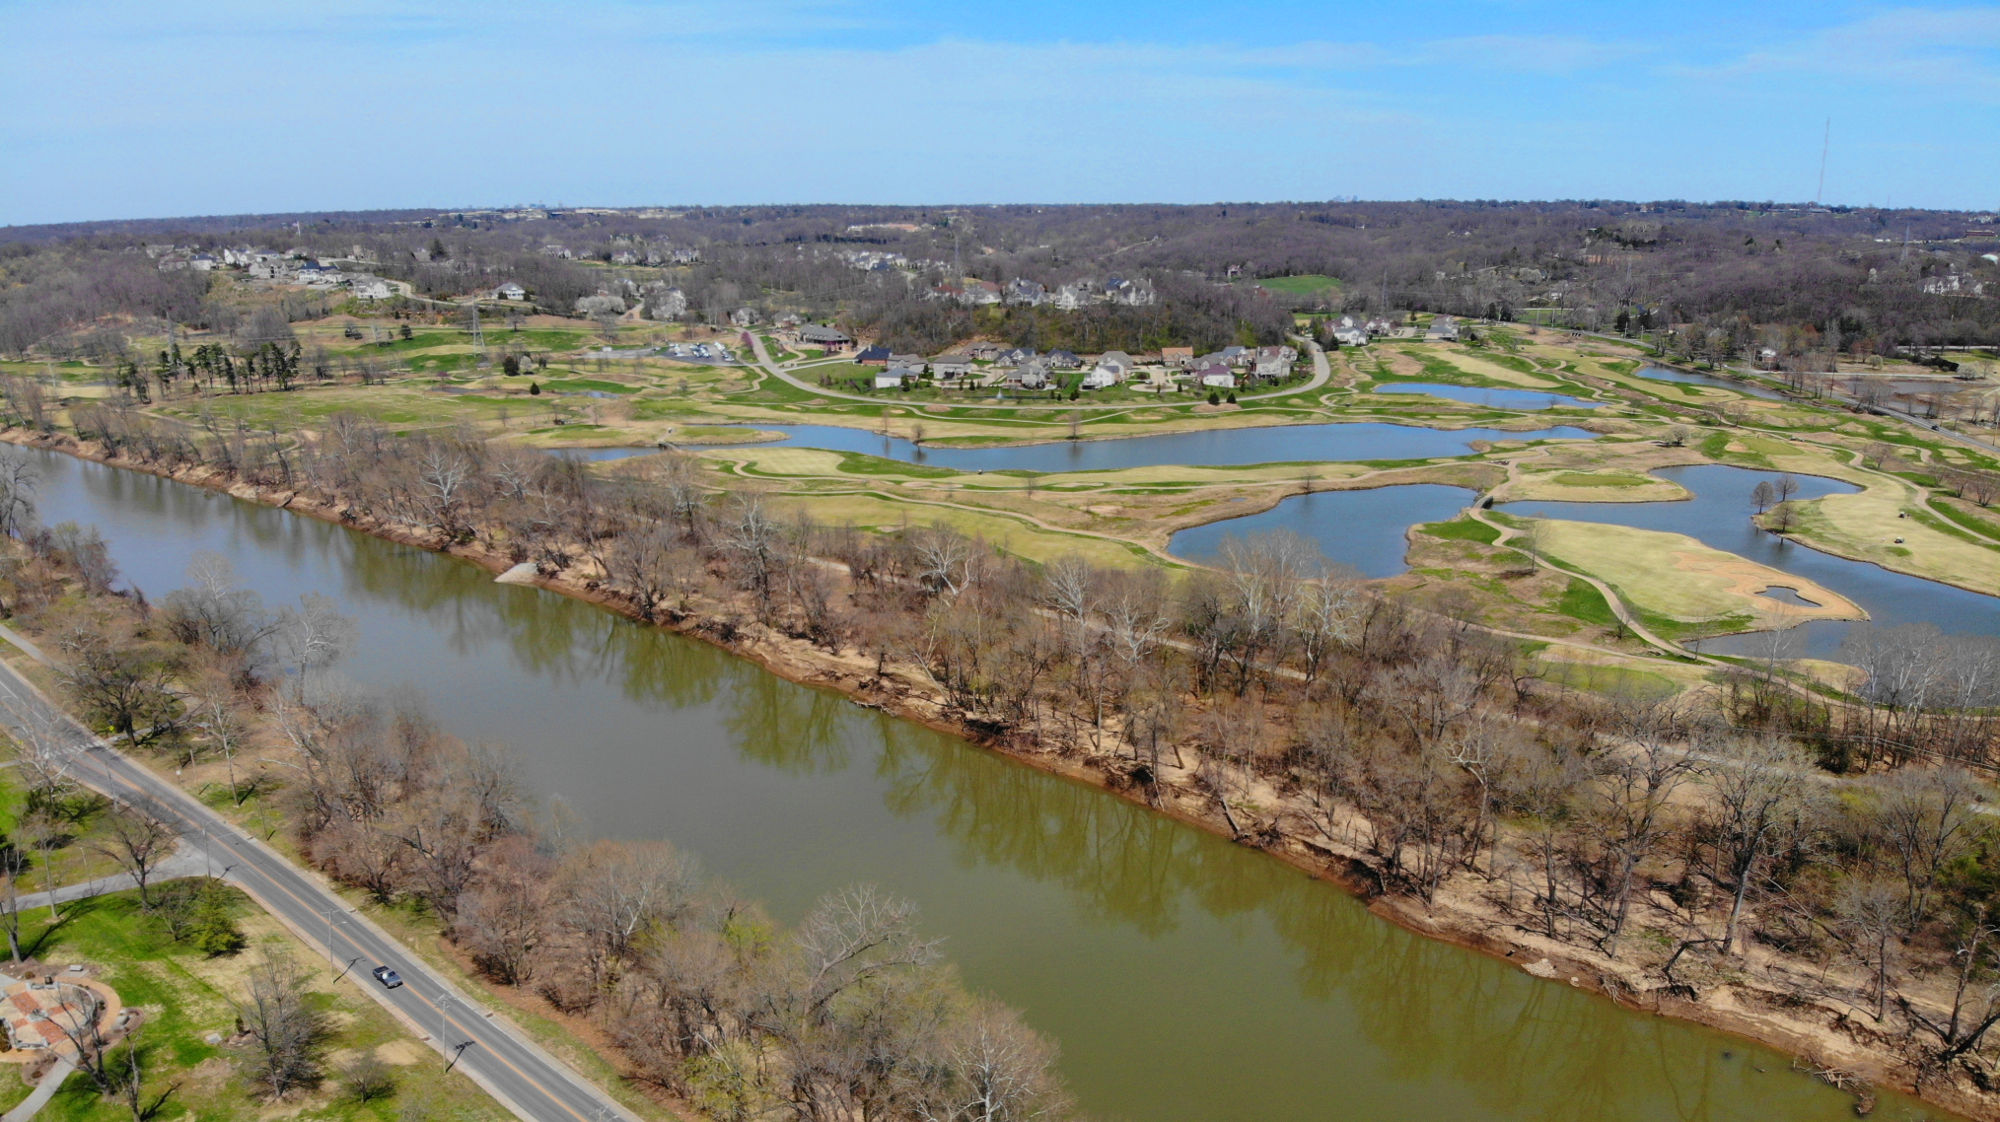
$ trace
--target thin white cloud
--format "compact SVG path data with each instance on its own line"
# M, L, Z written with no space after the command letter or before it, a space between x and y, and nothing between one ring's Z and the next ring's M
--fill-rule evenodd
M1641 44L1565 35L1492 34L1435 40L1421 45L1414 54L1417 65L1466 64L1499 71L1521 71L1561 75L1624 64L1634 57L1647 53L1649 49Z
M1670 72L1689 79L1710 80L1755 79L1802 72L1823 75L1844 83L1935 90L1986 100L2000 97L2000 8L1925 9L1905 8L1826 28L1776 44L1761 45L1714 64L1673 67Z

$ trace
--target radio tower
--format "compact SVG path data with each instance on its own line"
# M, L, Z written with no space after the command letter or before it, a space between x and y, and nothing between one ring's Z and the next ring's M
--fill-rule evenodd
M1819 173L1818 188L1815 198L1815 207L1822 204L1828 152L1830 145L1830 116L1826 122L1823 138L1822 160Z
M480 322L478 302L476 296L471 303L472 318L471 323L471 329L472 341L476 356L483 357L483 337Z

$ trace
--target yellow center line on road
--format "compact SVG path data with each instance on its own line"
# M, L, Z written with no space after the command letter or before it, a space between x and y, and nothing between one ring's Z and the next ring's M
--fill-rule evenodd
M198 822L213 818L226 827L234 826L188 794L123 757L41 694L28 682L26 696L11 683L0 681L0 690L24 702L38 701L64 721L91 739L69 752L78 770L107 787L123 785L146 793L150 785L165 792L170 802L181 802L184 815L193 807L192 818ZM209 830L206 836L236 865L259 872L276 889L306 911L318 914L320 908L285 884L280 877L257 868L253 858L265 855L237 848L238 840L229 831ZM554 1094L548 1086L490 1047L485 1053L578 1122L594 1122ZM456 1026L471 1035L437 1004L412 989L410 995L440 1015L441 1027ZM338 952L331 942L332 925L329 921L329 938L323 945L329 958L337 962ZM378 930L375 934L385 942L409 954L397 941ZM340 911L346 911L345 901L334 895L333 902ZM239 881L238 886L254 898L260 895ZM260 900L266 910L283 920L267 901ZM133 775L120 774L118 763L132 769ZM439 978L440 991L451 997L449 987ZM347 940L358 950L364 949L351 934ZM502 1026L494 1024L495 1032L506 1033ZM459 998L460 1003L472 1007L469 999ZM107 755L101 758L94 754L101 749ZM271 854L282 864L282 856ZM437 1039L442 1053L443 1039Z

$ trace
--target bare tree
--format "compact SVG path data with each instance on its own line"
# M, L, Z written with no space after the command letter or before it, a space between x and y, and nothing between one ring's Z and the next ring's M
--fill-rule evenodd
M1774 735L1754 735L1739 740L1730 751L1706 769L1712 800L1704 832L1715 857L1710 876L1730 894L1730 905L1719 942L1723 955L1733 954L1745 905L1767 858L1780 844L1802 831L1810 763L1794 745Z
M39 484L39 473L25 456L10 452L0 457L0 535L13 538L24 537L34 525L36 511L34 496Z
M987 1003L953 1028L943 1046L943 1077L922 1093L914 1113L919 1122L1027 1122L1064 1116L1068 1108L1056 1071L1057 1049L1027 1028L1012 1012Z
M251 968L242 998L236 1002L237 1015L255 1047L245 1065L247 1075L274 1099L282 1100L294 1090L311 1088L320 1081L325 1050L331 1034L331 1024L317 1008L310 990L308 973L291 957L271 952Z
M462 529L462 510L465 489L471 469L465 458L447 445L433 441L428 444L420 459L419 478L421 489L418 498L438 532L448 538L455 538Z
M299 607L282 612L276 626L277 637L287 655L288 664L298 673L299 689L303 690L309 674L339 662L353 649L359 638L358 628L353 619L340 613L334 599L315 592L301 594Z
M153 808L129 802L115 802L104 817L105 838L93 847L119 864L134 879L143 909L151 910L150 880L160 865L174 853L182 835L178 824Z
M1942 870L1976 848L1992 830L1979 805L1980 788L1967 773L1955 767L1902 769L1877 783L1878 797L1874 820L1903 885L1904 932L1912 932L1929 918Z

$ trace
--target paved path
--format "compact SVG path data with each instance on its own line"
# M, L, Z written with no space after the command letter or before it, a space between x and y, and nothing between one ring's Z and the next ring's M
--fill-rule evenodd
M176 821L206 865L253 897L301 937L323 948L344 977L396 1014L514 1114L532 1122L597 1122L614 1119L637 1122L637 1117L511 1026L485 1010L313 876L81 727L10 667L0 664L0 723L21 737L38 741L66 759L70 776L106 795L131 802ZM396 990L382 990L366 972L379 963L394 968L407 983Z
M30 1095L13 1109L0 1116L0 1122L23 1122L34 1117L40 1109L50 1101L63 1083L77 1069L69 1058L59 1058L53 1067L36 1086Z
M53 891L24 894L18 899L18 910L22 913L50 906L52 901L58 905L137 887L136 878L129 873L122 873L64 886ZM211 874L212 867L206 855L198 847L183 844L176 852L152 870L148 878L149 889L171 880Z

